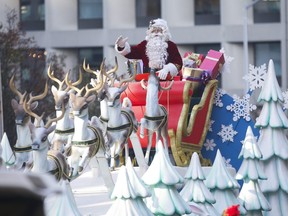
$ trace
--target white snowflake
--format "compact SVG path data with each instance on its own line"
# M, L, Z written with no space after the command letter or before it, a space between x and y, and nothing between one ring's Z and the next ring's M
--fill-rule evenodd
M222 48L218 51L224 54L224 56L225 62L221 70L222 75L224 73L231 73L231 71L230 67L231 63L234 59L234 57L228 56L225 52L224 48Z
M217 133L222 139L222 143L226 142L227 141L235 142L234 141L234 137L238 132L234 130L233 131L233 126L231 123L229 126L221 125L221 131Z
M213 130L212 125L213 125L215 121L214 120L210 120L209 124L209 128L208 131L212 132Z
M225 90L218 88L217 88L215 93L213 105L214 104L216 105L214 106L223 107L223 103L221 99L224 94L226 94Z
M286 92L282 92L282 93L284 100L283 107L286 111L288 108L288 90L284 91Z
M250 64L249 65L249 70L248 74L247 74L242 78L247 81L249 85L249 89L250 91L254 91L257 88L262 88L263 85L265 80L265 77L267 73L267 69L266 64L264 64L259 67L254 66Z
M210 151L209 150L213 151L215 146L216 146L216 142L215 144L214 139L208 140L210 139L206 139L205 144L204 142L204 147L206 147L206 151Z
M232 167L231 163L231 159L230 158L226 159L227 158L223 157L224 162L227 168L228 167Z
M257 106L249 103L250 97L250 95L249 94L245 94L242 100L239 96L235 95L233 97L234 104L229 105L225 108L228 110L232 112L234 112L233 115L233 121L237 121L238 120L242 117L247 121L249 121L251 120L250 113L251 111L256 110Z

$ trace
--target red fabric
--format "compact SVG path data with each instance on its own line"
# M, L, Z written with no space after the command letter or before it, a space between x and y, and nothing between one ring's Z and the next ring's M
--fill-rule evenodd
M168 115L168 129L174 129L176 132L178 125L178 121L182 110L183 104L183 89L186 82L180 81L175 81L170 91L159 91L159 104L162 104L167 109ZM131 82L126 90L126 91L121 94L121 99L128 96L132 103L132 108L138 121L138 123L143 116L144 118L146 99L146 90L142 89L140 82ZM148 142L148 136L145 129L145 136L142 140L140 137L140 128L137 133L142 147L146 149ZM166 82L161 82L162 86L166 86L169 84ZM155 147L155 135L154 133L153 142L153 147ZM188 95L192 96L192 90ZM132 146L130 142L130 149Z
M129 54L125 55L126 58L131 59L141 59L143 62L143 66L147 68L149 67L149 62L148 58L146 54L146 47L147 41L145 40L143 41L137 45L133 46L131 46L131 51ZM182 67L182 58L175 43L171 41L168 41L168 51L167 49L168 54L168 58L166 64L171 63L179 65L180 67L179 69L183 68ZM146 72L148 71L144 71L142 72Z

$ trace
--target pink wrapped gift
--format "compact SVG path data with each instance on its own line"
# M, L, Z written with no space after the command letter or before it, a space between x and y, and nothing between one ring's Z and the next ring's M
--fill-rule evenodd
M205 58L199 67L200 68L208 72L210 75L212 79L216 79L220 72L220 70L224 63L225 63L224 54L218 51L213 50L209 50L206 57Z

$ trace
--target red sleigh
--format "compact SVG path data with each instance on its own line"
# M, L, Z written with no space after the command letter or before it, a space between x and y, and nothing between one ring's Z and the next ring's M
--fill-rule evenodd
M205 70L200 68L200 65L199 68L193 69L183 67L183 74L185 73L187 79L182 81L180 77L175 77L173 87L168 91L160 91L158 95L159 101L167 110L168 114L168 123L169 145L174 159L177 166L185 166L189 165L190 159L193 152L198 152L201 158L201 151L209 126L210 118L212 110L214 98L218 82L215 78L215 69L212 76L209 77L213 79L209 79L204 85L200 79L200 76L203 75L203 71L207 71L207 65ZM145 115L146 94L146 90L142 88L140 82L132 82L121 96L121 98L128 97L132 103L132 108L138 121ZM143 149L147 148L148 138L147 133L143 139L140 138L138 129L138 136ZM217 63L217 75L224 62L224 56ZM142 74L137 76L136 80L147 79L149 74ZM160 83L163 87L168 86L170 81L164 81ZM209 165L209 161L202 158L202 165ZM153 138L153 147L155 147L155 135ZM208 72L212 73L212 70Z

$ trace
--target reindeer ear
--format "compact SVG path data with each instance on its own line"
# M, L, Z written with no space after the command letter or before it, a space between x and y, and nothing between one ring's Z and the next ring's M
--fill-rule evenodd
M121 86L120 91L121 93L127 89L128 85L128 84Z
M17 109L18 103L15 99L12 99L11 102L12 107L14 110Z
M96 98L96 96L94 95L89 96L86 100L86 102L91 103L89 102L93 102Z
M37 108L38 106L38 101L33 102L30 106L30 109L33 110Z
M57 91L57 89L53 84L51 87L51 91L53 95L55 95Z
M47 130L46 132L47 134L48 135L55 130L56 126L56 124L52 124Z
M74 101L76 96L75 95L74 93L71 93L69 94L71 101Z
M32 135L33 136L34 136L35 126L33 123L30 123L29 126L30 131Z

